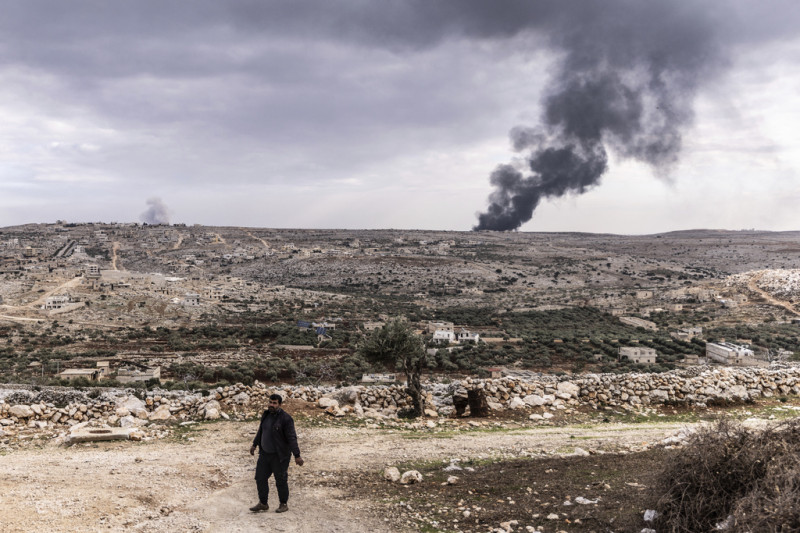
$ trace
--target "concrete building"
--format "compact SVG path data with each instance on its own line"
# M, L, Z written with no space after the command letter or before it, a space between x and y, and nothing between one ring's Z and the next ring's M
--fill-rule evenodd
M471 341L477 343L480 338L480 334L471 332L463 328L461 328L455 335L457 342L467 342Z
M655 323L650 321L645 320L637 317L626 316L622 316L618 318L622 323L636 327L641 327L645 329L653 331L657 331L658 329Z
M121 368L117 370L117 381L122 383L139 382L143 382L152 379L160 379L161 368L160 367L148 368L138 368L134 367L130 368Z
M434 333L437 331L445 331L454 332L454 325L452 322L436 321L429 321L428 324L428 333Z
M61 309L71 302L71 298L67 295L59 295L47 297L44 304L43 309L48 310L54 310Z
M66 379L71 381L80 378L85 378L91 381L98 381L100 378L100 370L88 368L90 369L67 369L56 375L62 379Z
M656 363L657 354L655 349L646 347L620 347L619 352L620 358L625 357L631 361L637 363L652 364Z
M93 263L89 263L85 265L84 273L86 277L93 278L99 278L101 274L100 275L100 270L99 265Z
M102 379L107 378L110 372L109 361L98 361L95 368L67 369L56 375L62 379L66 379L71 381L80 378L85 378L90 381L98 381Z
M450 342L454 342L456 338L455 333L451 330L441 329L437 329L433 334L433 341L437 343Z
M717 343L706 343L706 357L710 360L723 364L732 365L738 365L747 364L748 360L754 359L754 351L744 346L726 342L719 342Z
M199 294L195 293L186 293L182 301L181 301L184 306L200 306L200 298Z
M702 327L693 327L689 328L682 328L676 331L669 333L672 337L679 340L688 341L697 336L702 335Z

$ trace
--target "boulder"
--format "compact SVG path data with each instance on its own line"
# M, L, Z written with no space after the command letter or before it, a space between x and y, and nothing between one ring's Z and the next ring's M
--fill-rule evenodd
M509 403L509 408L512 409L520 409L526 407L527 404L520 398L518 397L513 397Z
M135 427L141 424L141 420L136 418L131 415L119 418L119 426L125 428L131 427Z
M522 400L524 403L530 406L541 406L546 404L545 398L539 395L535 394L526 395Z
M146 406L144 402L135 396L130 395L130 396L120 398L117 402L117 407L126 409L132 413L136 409L144 409ZM120 415L123 416L128 416L126 415Z
M240 392L231 398L231 402L238 404L245 404L249 402L250 400L250 396L246 393L244 392Z
M400 479L400 483L405 485L409 484L413 484L417 483L422 482L423 478L422 474L415 470L410 470L403 473Z
M577 398L580 391L580 387L573 383L566 381L558 383L557 387L558 395L567 395L567 399L570 397ZM560 396L558 397L564 397Z
M656 403L663 403L669 400L669 395L667 391L660 389L657 389L650 391L649 396L651 402Z
M384 479L391 482L396 482L401 479L401 475L399 471L396 467L385 467L383 474Z
M318 405L320 408L327 409L332 408L330 407L338 408L339 402L333 398L325 397L321 397L318 401Z
M10 407L9 412L10 415L19 418L28 418L34 416L34 412L30 406L24 405L14 405Z
M167 420L171 418L171 414L170 410L169 405L165 404L161 404L156 410L149 414L149 420L153 421L154 420Z

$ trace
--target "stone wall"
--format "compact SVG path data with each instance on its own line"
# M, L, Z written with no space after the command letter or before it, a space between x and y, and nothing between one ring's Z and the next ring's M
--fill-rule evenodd
M89 394L70 389L37 391L5 390L0 395L0 430L6 433L25 428L42 429L74 426L81 423L128 427L145 426L153 422L207 420L222 418L245 418L255 416L266 406L268 396L276 391L286 399L297 399L314 403L337 415L395 416L399 410L411 405L402 385L355 386L343 388L302 386L269 387L258 382L250 387L240 384L217 389L206 395L182 391L141 391L121 389ZM579 406L633 409L652 404L679 403L702 407L713 402L738 402L776 396L800 394L800 367L784 365L780 367L758 368L696 367L692 369L659 374L591 374L569 377L542 374L525 380L512 377L492 379L468 379L447 383L429 383L425 385L428 402L443 416L452 413L453 395L466 396L468 390L483 389L492 410L529 408L562 409Z

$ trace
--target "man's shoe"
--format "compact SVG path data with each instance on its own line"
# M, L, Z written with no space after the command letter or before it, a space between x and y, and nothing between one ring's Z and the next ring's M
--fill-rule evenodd
M260 503L248 509L252 512L262 512L270 510L268 504Z
M288 511L288 505L285 503L281 503L277 509L276 508L276 513L282 513Z

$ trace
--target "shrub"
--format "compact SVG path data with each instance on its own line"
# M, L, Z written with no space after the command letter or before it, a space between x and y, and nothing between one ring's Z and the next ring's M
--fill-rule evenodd
M666 467L659 478L654 497L658 499L655 507L659 514L656 526L657 531L685 532L712 531L726 520L730 531L800 531L800 462L800 420L795 419L760 431L749 431L738 422L723 420L698 432Z

